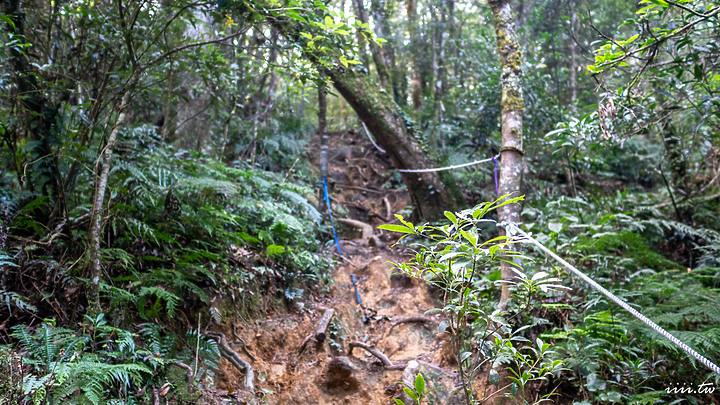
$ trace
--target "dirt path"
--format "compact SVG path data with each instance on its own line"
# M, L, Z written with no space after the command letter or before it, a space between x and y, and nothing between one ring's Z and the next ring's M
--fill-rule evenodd
M445 338L439 332L440 318L425 315L426 310L437 307L438 303L426 286L399 274L393 274L392 262L407 260L398 249L390 249L394 236L381 234L375 227L380 224L389 222L393 214L406 208L407 196L386 157L373 148L363 134L341 133L331 135L330 158L331 176L330 189L339 229L344 256L332 276L334 286L329 294L309 299L295 311L248 325L227 326L236 345L243 339L255 359L251 363L256 373L257 390L266 393L265 402L271 404L394 404L393 398L401 395L401 387L397 382L403 378L403 368L410 360L416 360L430 387L438 387L428 399L431 404L454 404L456 395L451 393L457 381L452 353ZM228 399L242 383L242 375L224 360L218 375L217 387ZM313 336L325 309L335 310L326 341L318 342ZM378 357L361 348L351 348L351 342L359 342L376 348L391 360L391 368L383 364ZM364 311L359 305L350 274L356 277L358 291L364 304L376 312ZM371 227L357 226L343 219L359 221Z

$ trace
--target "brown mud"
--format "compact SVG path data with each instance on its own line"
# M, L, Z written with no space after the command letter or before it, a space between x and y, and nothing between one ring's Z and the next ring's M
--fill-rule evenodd
M428 404L449 404L457 402L456 386L458 382L454 358L447 335L439 333L439 315L425 315L425 311L439 306L438 297L416 280L397 274L392 263L408 260L411 256L397 247L390 247L396 238L377 229L378 225L391 221L394 213L407 209L408 196L387 157L375 149L363 133L343 132L330 135L330 193L344 257L339 259L331 277L334 283L329 293L310 297L300 306L253 322L228 321L222 327L232 347L250 362L256 374L256 403L279 404L394 404L393 398L401 396L402 367L410 360L417 360L429 388L436 388L428 397ZM223 398L222 403L245 403L240 392L243 382L242 373L223 359L216 380L217 396ZM328 307L336 310L326 340L320 343L312 337L324 312ZM361 348L350 349L349 342L359 342L374 346L387 356L394 366L389 369L375 356ZM356 275L358 290L364 304L377 312L365 312L358 303L350 274ZM423 317L427 322L396 322L409 317ZM249 359L242 349L241 338L255 360ZM368 224L369 228L341 219L348 219ZM333 245L328 254L336 251Z

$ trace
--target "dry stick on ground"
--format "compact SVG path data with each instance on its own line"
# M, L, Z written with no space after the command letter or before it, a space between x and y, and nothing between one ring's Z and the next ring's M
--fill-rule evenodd
M320 343L326 339L327 333L328 328L332 319L334 315L335 310L331 308L325 310L317 326L315 334L315 339Z
M349 347L348 355L352 355L352 349L356 347L364 349L377 358L381 361L383 365L386 370L400 370L405 368L407 364L403 363L394 364L388 357L375 347L361 342L354 341L348 343Z
M252 366L228 345L227 339L223 333L219 332L206 332L207 336L215 340L218 344L221 355L237 368L244 373L244 388L254 394L254 372Z

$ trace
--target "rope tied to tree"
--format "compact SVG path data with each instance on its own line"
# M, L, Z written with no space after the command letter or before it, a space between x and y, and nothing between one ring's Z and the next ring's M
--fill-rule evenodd
M515 223L502 223L498 225L505 228L509 235L518 234L560 263L566 268L621 307L638 319L670 341L688 354L702 363L715 373L720 375L720 368L711 361L674 336L632 307L627 303L606 289L546 247L520 228Z
M491 159L494 163L494 176L495 184L496 194L499 194L498 179L498 164L497 157L492 157L492 159Z
M492 161L497 161L495 160L501 156L499 155L493 156L495 157L485 159L477 160L472 162L455 165L442 167L438 168L416 169L400 169L396 171L406 173L421 173L442 171L449 170L471 166Z

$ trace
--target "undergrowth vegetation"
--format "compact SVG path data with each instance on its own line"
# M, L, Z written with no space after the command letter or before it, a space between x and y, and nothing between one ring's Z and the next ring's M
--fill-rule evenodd
M692 395L671 390L681 381L688 387L713 386L720 382L719 377L588 285L572 277L558 262L540 255L529 246L520 247L520 239L496 235L496 223L490 214L496 207L516 201L506 199L479 205L473 209L455 213L446 212L449 223L438 225L414 225L399 217L403 225L383 225L383 229L415 236L406 242L417 251L414 261L396 264L398 270L437 287L445 305L439 309L449 320L439 328L451 336L468 404L497 395L491 391L475 392L471 381L481 375L516 403L539 403L560 395L576 399L575 404L606 403L642 404L690 402L702 404L707 393ZM568 197L555 200L542 209L530 206L524 210L525 227L540 242L561 254L592 278L711 360L720 360L720 272L714 250L720 240L717 231L687 225L663 218L651 208L634 212L622 212L622 199L601 196L595 201ZM679 234L703 254L693 259L692 268L671 259L661 242L670 239L668 235ZM502 260L517 262L512 289L514 295L506 311L498 308L496 298L501 284L498 263ZM508 374L503 380L496 370L504 370Z
M266 310L265 302L275 299L273 306L301 298L303 290L318 291L329 286L327 272L332 260L319 252L322 226L322 215L307 201L314 191L308 186L289 181L280 174L231 166L195 151L172 150L157 140L153 128L130 128L128 136L144 146L123 150L110 177L113 186L105 243L100 252L106 276L100 287L106 313L74 320L83 326L69 329L67 322L84 310L85 303L81 291L87 280L83 272L82 241L86 239L82 225L91 207L80 203L69 208L68 228L46 229L37 214L46 208L46 199L2 189L9 249L2 253L2 265L15 271L3 274L3 287L22 285L24 279L33 279L37 289L26 296L2 288L4 305L0 309L9 320L30 322L14 326L11 335L27 353L20 354L9 347L3 348L3 401L102 403L112 399L126 403L142 403L153 395L152 391L170 383L174 388L168 398L192 401L192 384L212 385L220 354L215 343L201 334L208 325L220 323L225 316L250 316ZM88 177L79 179L79 196L92 191ZM193 369L192 381L185 381L185 371L172 362L185 364ZM60 315L65 326L56 326L56 320L33 321L44 317ZM54 296L52 290L63 287L63 297ZM202 328L185 329L201 321ZM199 357L195 357L196 346L200 347Z

